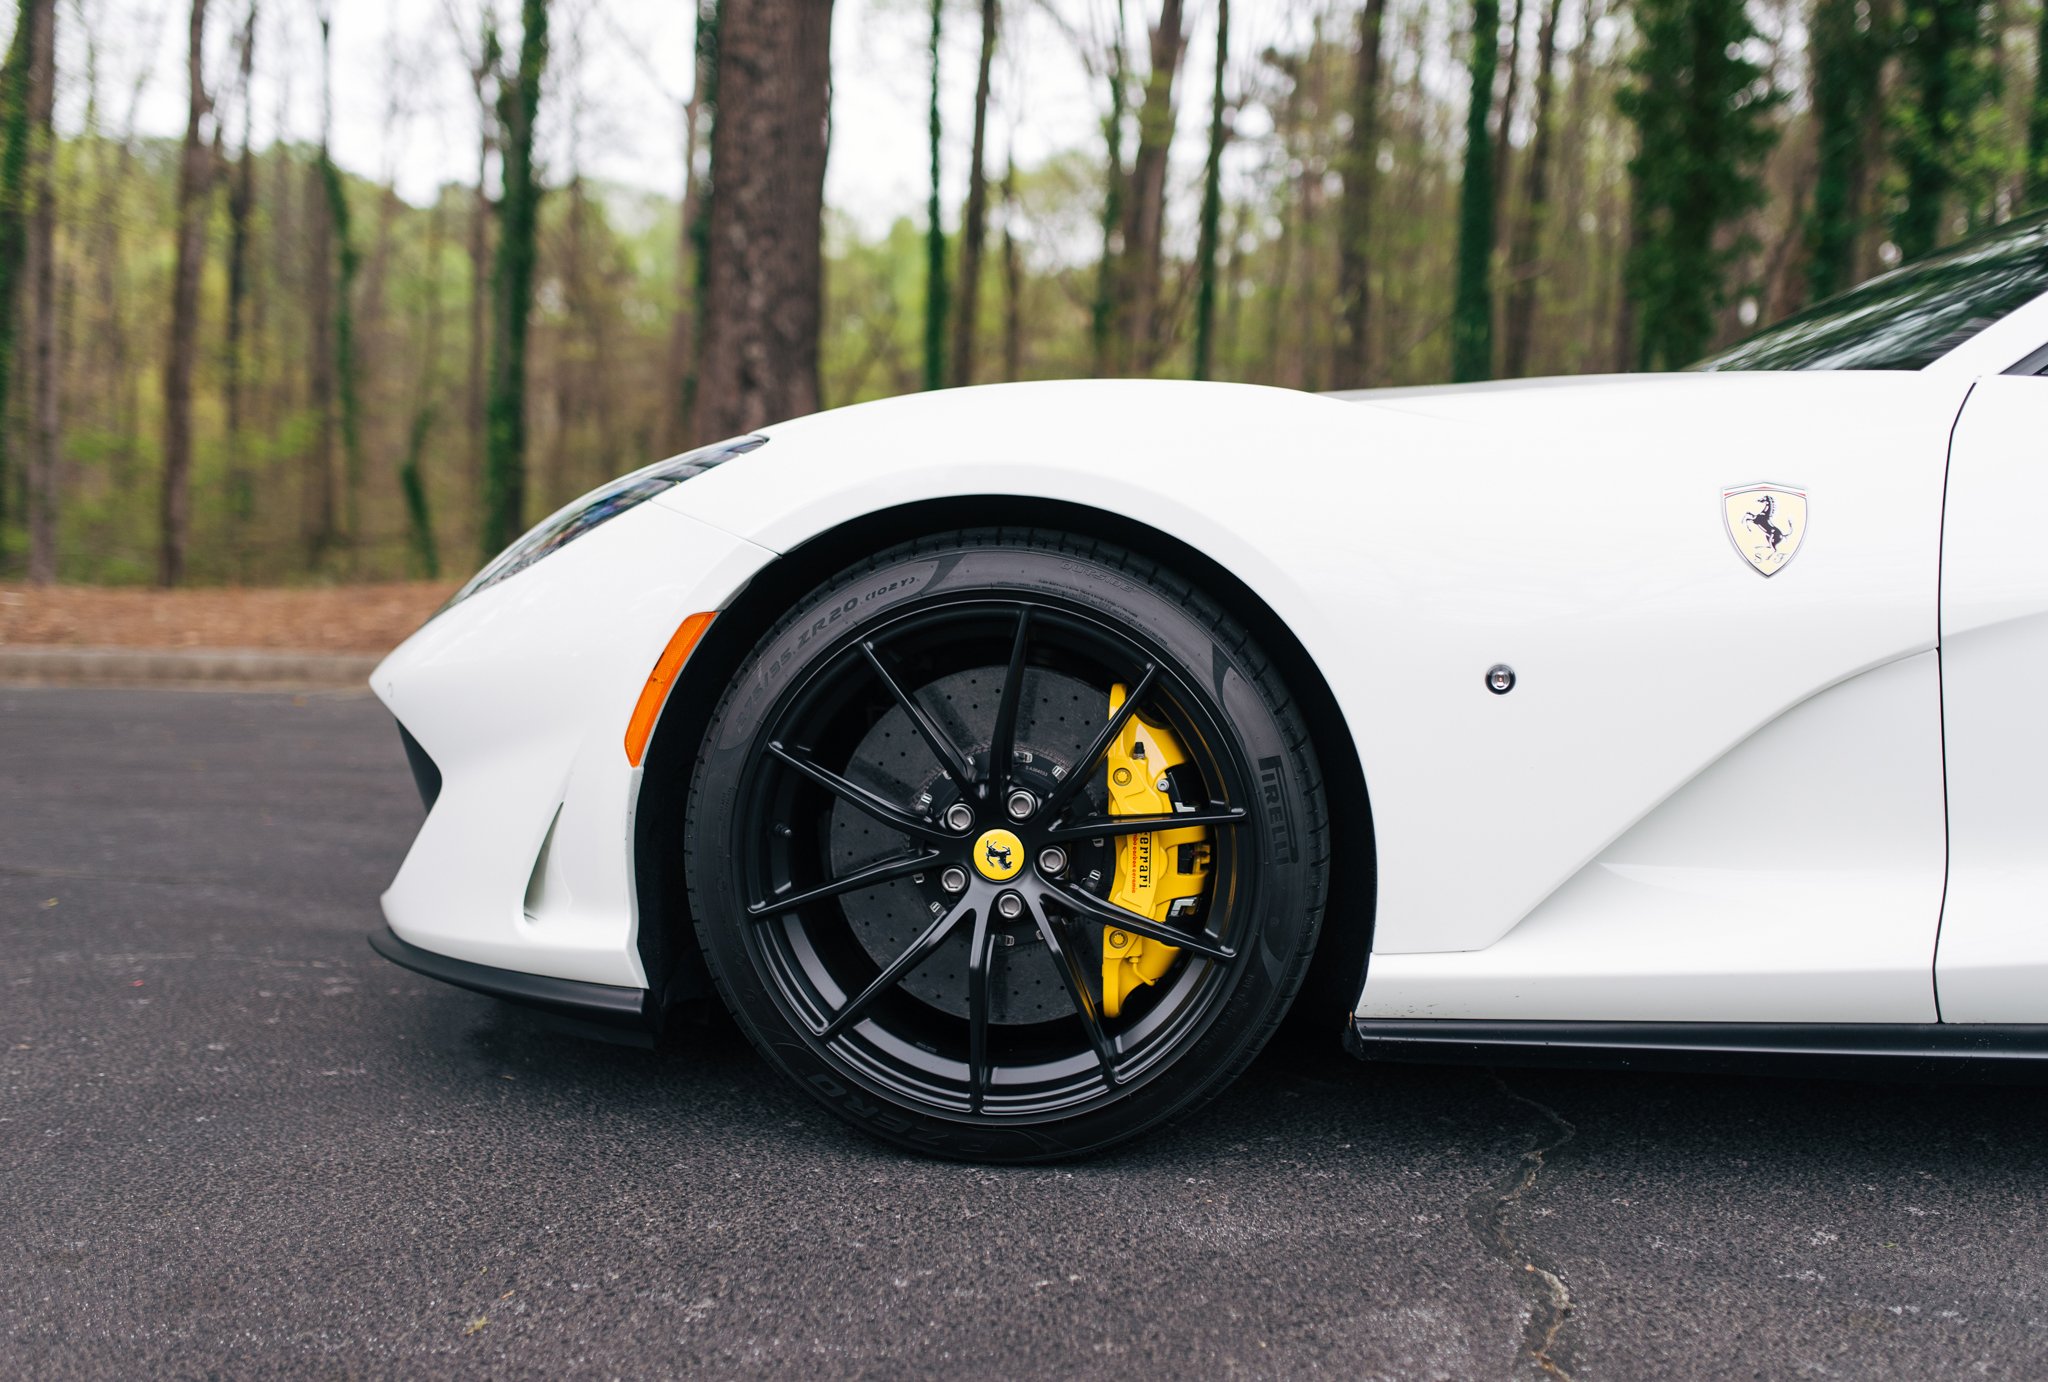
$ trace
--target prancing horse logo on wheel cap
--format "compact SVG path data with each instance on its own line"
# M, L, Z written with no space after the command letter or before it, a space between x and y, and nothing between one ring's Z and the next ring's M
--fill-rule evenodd
M997 828L986 831L975 843L973 858L977 870L987 879L997 882L1007 881L1017 875L1023 867L1023 846L1019 837L1009 830Z
M1738 553L1757 573L1770 578L1787 565L1803 543L1808 519L1808 502L1805 490L1783 485L1760 482L1723 490L1724 521L1730 538Z

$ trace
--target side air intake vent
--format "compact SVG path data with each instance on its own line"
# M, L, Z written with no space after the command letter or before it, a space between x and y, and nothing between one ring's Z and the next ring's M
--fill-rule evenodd
M398 724L407 759L424 806L430 813L442 789L442 776L440 770L419 743L403 725Z

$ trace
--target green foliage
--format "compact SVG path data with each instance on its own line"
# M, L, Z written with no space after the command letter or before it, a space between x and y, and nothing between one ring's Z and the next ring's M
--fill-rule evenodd
M319 169L334 233L338 271L334 329L337 389L346 476L347 530L352 543L361 537L361 517L358 510L363 476L358 375L355 347L355 284L360 268L360 254L354 242L347 193L339 171L324 146L319 153Z
M928 390L944 387L944 358L949 310L946 239L942 221L940 67L944 0L932 0L930 40L929 168L930 182L927 212L923 387Z
M1452 322L1453 380L1462 381L1482 380L1490 376L1492 361L1492 306L1491 267L1494 237L1493 149L1490 127L1493 88L1497 69L1500 16L1498 0L1475 0L1470 64L1471 93L1466 122L1466 149L1460 199L1456 293Z
M710 218L715 186L715 170L710 163L711 140L707 136L716 122L719 100L719 58L723 0L697 0L694 51L696 79L701 84L698 105L698 143L705 151L706 173L702 176L695 211L687 231L693 278L691 308L697 319L693 340L703 340L705 305L708 301L709 271ZM682 382L682 419L693 428L699 376L698 360L693 349Z
M1807 283L1810 298L1825 298L1848 287L1853 271L1856 242L1864 222L1857 199L1867 180L1866 155L1868 126L1877 110L1890 38L1874 20L1870 0L1816 0L1809 49L1818 147L1814 199L1805 230L1809 255Z
M1980 0L1908 0L1900 29L1901 82L1890 113L1894 155L1900 170L1901 200L1892 222L1892 234L1903 259L1911 260L1930 252L1944 240L1944 218L1951 195L1963 179L1980 110L2000 90L2000 79Z
M1194 351L1193 378L1200 380L1209 378L1213 365L1217 259L1222 201L1221 166L1226 137L1226 71L1228 62L1229 0L1219 0L1214 63L1215 68L1208 147L1201 204L1197 256L1198 281Z
M1128 106L1124 0L1118 0L1114 43L1111 50L1110 107L1103 123L1107 156L1101 210L1101 250L1091 311L1092 357L1097 373L1106 368L1116 327L1116 306L1119 294L1117 267L1121 257L1120 230L1123 220L1126 171L1123 152L1125 119Z
M2035 36L2036 74L2029 109L2027 127L2026 174L2024 193L2027 205L2034 206L2048 204L2048 2L2040 5Z
M1749 49L1757 37L1742 0L1638 0L1635 15L1640 38L1629 64L1631 83L1616 96L1621 110L1637 127L1637 149L1629 164L1635 223L1627 267L1628 288L1636 311L1638 363L1641 368L1676 368L1702 355L1713 338L1713 312L1726 298L1728 269L1755 244L1750 233L1722 236L1723 227L1764 202L1765 192L1757 170L1779 136L1770 114L1782 99Z
M32 0L20 0L16 27L4 64L0 66L0 139L4 139L4 150L0 150L0 420L7 417L14 359L17 317L16 306L26 246L31 125L29 115L28 80L36 7ZM14 485L8 469L11 429L0 424L0 558L4 558L9 503Z
M537 251L536 240L541 190L533 161L534 131L548 49L548 0L523 0L522 37L516 73L503 82L497 103L504 171L498 248L493 270L494 313L491 379L486 411L486 458L481 549L486 558L508 545L524 528L526 349Z

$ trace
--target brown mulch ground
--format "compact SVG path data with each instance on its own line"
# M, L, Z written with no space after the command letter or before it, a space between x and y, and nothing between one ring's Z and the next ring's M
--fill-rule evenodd
M389 650L418 627L454 591L451 582L417 582L297 589L200 589L169 591L62 586L46 588L0 586L0 645L257 648L344 653L375 653Z

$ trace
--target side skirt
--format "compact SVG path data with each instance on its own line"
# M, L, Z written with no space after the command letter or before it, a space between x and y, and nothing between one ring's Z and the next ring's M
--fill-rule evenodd
M1871 1077L1929 1081L2048 1082L2048 1024L1788 1024L1520 1021L1354 1018L1345 1034L1348 1051L1371 1061L1747 1072L1803 1076Z
M647 990L551 977L486 966L429 951L406 942L385 925L368 936L370 947L389 961L423 976L547 1013L559 1027L574 1033L617 1043L653 1047L657 1026Z

